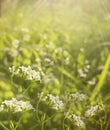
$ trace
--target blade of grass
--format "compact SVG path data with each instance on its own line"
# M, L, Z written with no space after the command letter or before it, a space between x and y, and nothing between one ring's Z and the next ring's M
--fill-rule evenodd
M63 68L61 67L57 68L59 69L59 71L72 80L76 82L76 79L67 71Z
M1 121L0 124L4 129L5 130L9 130Z
M91 103L93 103L95 98L103 86L107 73L110 65L110 53L107 59L103 70L101 74L100 73L100 78L97 84L94 89L90 98Z

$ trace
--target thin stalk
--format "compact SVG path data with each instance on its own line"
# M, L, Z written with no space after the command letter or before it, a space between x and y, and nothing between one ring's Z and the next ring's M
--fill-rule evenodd
M9 129L8 129L1 121L0 124L5 130L11 130Z
M63 130L65 130L65 128L64 124L65 118L63 120L63 125L62 123L63 127Z
M44 123L45 125L44 121L42 121L41 128L41 130L44 130Z

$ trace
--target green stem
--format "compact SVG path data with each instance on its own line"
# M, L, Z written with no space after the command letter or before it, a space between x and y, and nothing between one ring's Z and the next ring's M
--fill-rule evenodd
M19 127L19 125L21 122L22 116L21 116L15 127L15 130Z
M103 122L100 118L100 128L101 126L100 130L103 130Z
M110 122L110 115L109 118L106 124L105 130L109 130L108 129Z
M8 129L1 121L0 124L5 130L11 130L9 129Z
M44 130L44 121L42 121L41 128L41 130Z
M64 124L65 118L63 120L63 130L65 130L65 128Z

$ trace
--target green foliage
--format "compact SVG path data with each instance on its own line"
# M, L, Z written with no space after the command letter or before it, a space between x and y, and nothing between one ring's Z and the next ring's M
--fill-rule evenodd
M108 7L109 2L105 1L105 3L97 0L93 1L89 1L92 6L88 6L88 0L81 1L69 0L68 1L64 0L60 1L54 0L43 1L39 0L21 0L4 0L2 4L2 15L0 18L0 130L84 130L110 130L110 55L110 19ZM102 10L103 5L108 10Z

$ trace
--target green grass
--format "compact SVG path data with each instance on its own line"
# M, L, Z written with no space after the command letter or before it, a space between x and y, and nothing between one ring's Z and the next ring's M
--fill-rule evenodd
M110 27L109 10L104 11L101 6L103 6L108 9L107 1L104 3L96 1L91 3L91 7L89 7L87 1L74 3L76 1L59 1L51 3L38 1L21 1L19 0L12 3L8 3L3 2L2 7L2 15L0 18L0 130L84 130L110 130L110 102L109 89L110 81L110 40L109 36L110 32Z

